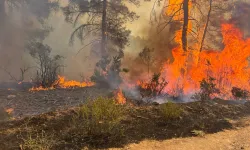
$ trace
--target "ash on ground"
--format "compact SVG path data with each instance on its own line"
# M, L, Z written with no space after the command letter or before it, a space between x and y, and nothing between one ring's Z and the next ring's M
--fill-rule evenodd
M98 97L105 96L109 95L111 91L110 90L96 87L92 86L94 87L77 88L71 89L57 89L53 90L41 91L31 92L27 90L7 89L0 89L0 106L4 108L5 110L10 108L14 110L13 111L11 115L15 118L21 118L23 117L36 115L48 112L77 106L83 103L87 100L92 99L94 99Z

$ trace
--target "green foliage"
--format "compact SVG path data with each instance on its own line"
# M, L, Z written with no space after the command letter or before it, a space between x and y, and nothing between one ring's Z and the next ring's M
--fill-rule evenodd
M233 87L231 91L233 96L237 99L245 99L249 97L249 92L246 90L240 89L242 88Z
M26 150L47 150L51 149L55 144L56 146L57 141L54 140L53 136L49 135L47 135L46 136L45 131L40 132L42 133L38 133L34 136L30 133L28 133L28 135L24 140L23 138L23 143L24 144L20 145L21 149Z
M160 105L160 115L165 119L163 120L168 120L175 119L180 117L183 111L177 104L170 102L168 102L168 103Z
M162 93L162 90L166 87L168 83L164 78L160 78L161 74L159 73L157 74L153 74L152 78L149 83L141 82L141 85L140 83L139 88L140 92L143 97L150 96L156 96Z
M122 130L120 122L123 117L124 113L124 111L123 106L119 105L117 105L114 99L100 98L97 99L93 101L88 101L86 105L81 106L76 116L74 117L73 122L75 122L78 127L78 128L82 129L83 133L83 135L87 136L96 137L114 135L121 136L122 134Z

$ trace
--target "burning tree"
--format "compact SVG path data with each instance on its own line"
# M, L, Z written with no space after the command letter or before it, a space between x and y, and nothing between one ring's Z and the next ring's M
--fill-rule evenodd
M147 83L148 82L139 81L138 85L139 87L140 92L143 97L150 97L160 95L166 86L167 86L168 82L163 78L161 78L161 74L159 73L153 75L151 80Z

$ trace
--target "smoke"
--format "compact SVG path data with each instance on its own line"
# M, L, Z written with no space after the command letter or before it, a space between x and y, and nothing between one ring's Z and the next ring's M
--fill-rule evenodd
M230 22L234 23L238 28L240 28L244 35L244 38L249 38L250 36L250 23L247 21L245 20L250 20L250 1L247 1L243 2L236 2L234 6L232 11L233 11L232 15L230 19Z
M31 40L43 40L50 31L50 27L46 25L45 20L49 15L49 10L52 8L56 8L56 3L50 3L46 0L32 1L23 2L15 1L7 1L3 0L0 5L1 9L0 14L1 29L0 30L0 68L1 66L0 75L0 81L7 81L11 79L10 75L12 76L12 80L19 80L21 74L20 72L20 68L26 67L30 65L31 66L33 62L29 55L25 50L25 48ZM28 80L28 77L25 79Z
M132 80L137 80L139 76L142 80L142 76L144 79L149 77L147 73L147 66L139 55L140 52L146 47L153 49L152 56L151 56L153 60L149 67L150 67L150 74L157 73L159 73L161 69L162 64L167 62L168 60L172 61L172 55L171 51L174 46L176 45L173 39L174 35L173 30L170 30L172 26L166 27L163 31L159 31L157 24L152 24L152 26L148 27L144 27L144 30L141 30L145 33L143 34L147 33L147 37L138 37L140 36L134 37L132 36L130 40L130 44L126 51L124 60L123 61L123 67L129 69L128 78Z

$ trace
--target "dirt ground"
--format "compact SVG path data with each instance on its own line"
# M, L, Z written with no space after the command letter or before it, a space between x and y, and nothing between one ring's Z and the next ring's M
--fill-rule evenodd
M233 130L224 130L224 131L212 134L208 134L203 137L194 137L182 138L178 138L167 140L160 141L152 140L146 140L136 144L130 144L124 147L119 149L117 148L109 149L112 150L244 150L250 150L250 117L249 117L242 120L241 123L243 123L245 127L237 127L237 129Z

